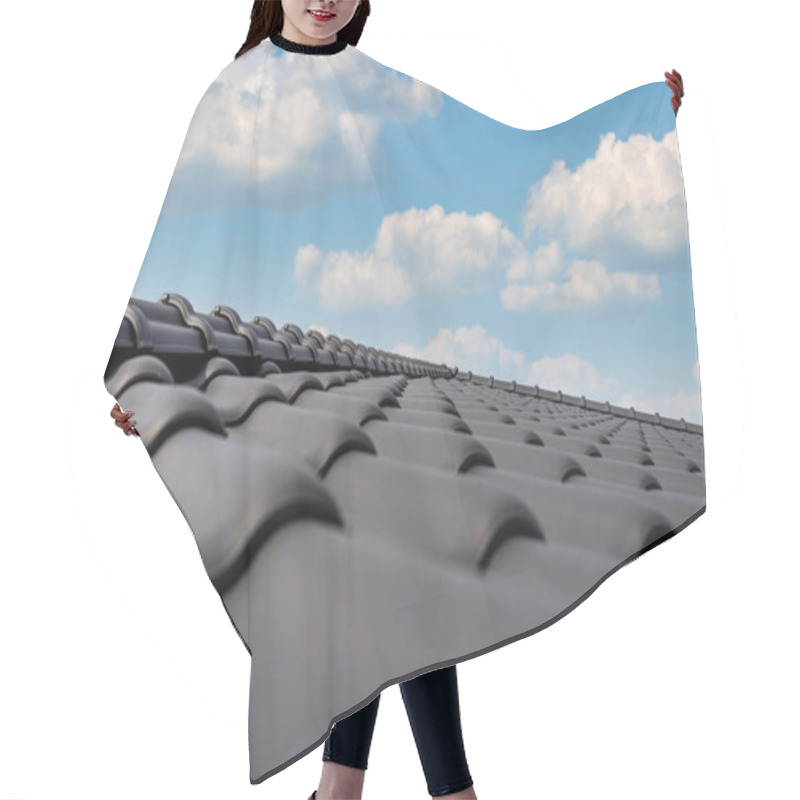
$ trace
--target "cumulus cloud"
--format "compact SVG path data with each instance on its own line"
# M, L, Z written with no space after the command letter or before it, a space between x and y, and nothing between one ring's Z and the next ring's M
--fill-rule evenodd
M445 288L452 293L474 294L488 289L498 270L503 270L526 258L524 247L497 217L488 212L472 215L462 212L446 213L441 205L436 204L427 209L413 208L384 217L373 242L364 252L335 251L324 253L312 243L300 248L295 255L294 276L299 286L317 293L321 304L328 307L367 305L397 306L427 289Z
M657 141L651 134L633 134L626 140L618 140L613 132L602 134L596 153L571 172L562 160L555 161L548 173L530 189L522 220L525 237L537 230L577 251L598 253L603 248L632 245L651 254L674 255L687 240L687 220L676 134L673 129Z
M310 59L287 51L278 56L270 55L269 47L259 47L247 52L223 70L201 99L191 123L176 169L193 167L224 171L233 184L243 176L256 177L262 188L262 199L266 199L279 180L291 177L282 190L317 194L321 188L371 179L370 161L381 125L387 120L413 121L424 114L436 116L444 100L440 91L422 82L343 53L336 59ZM341 84L359 89L343 99ZM297 68L296 58L303 58L301 70Z
M660 285L657 273L643 274L622 271L611 273L599 260L568 259L559 242L554 241L537 249L529 260L518 259L516 264L508 270L509 284L500 291L501 304L510 311L543 310L579 310L601 305L609 301L639 302L657 299L660 295Z
M530 362L524 352L507 347L499 338L490 335L482 325L476 324L471 326L462 326L456 329L440 328L435 336L421 348L400 342L391 351L410 357L418 358L487 376L492 375L501 380L515 379L521 383L555 391L560 389L564 392L604 400L620 393L619 381L612 376L602 376L594 365L576 355L568 353L558 357L544 357Z
M661 396L624 391L617 376L601 373L594 364L573 353L567 353L557 356L546 356L530 361L523 351L509 348L498 338L489 334L483 326L477 324L454 329L440 328L435 336L421 348L402 342L390 348L391 352L453 367L506 381L514 379L519 383L551 391L558 391L600 402L604 402L649 413L659 412L663 416L678 419L682 417L691 422L702 422L699 393L681 391Z
M503 375L518 374L526 369L526 359L524 353L506 347L500 339L489 335L483 326L477 324L470 326L462 326L455 330L444 328L439 329L436 335L422 349L406 343L398 343L391 351L409 357L423 359L437 364L444 363L451 367L457 366L461 369L487 375L494 374L499 378Z
M446 213L441 205L436 204L426 209L413 208L385 216L372 243L365 251L323 251L313 244L302 246L295 255L294 274L298 286L317 295L322 306L340 308L361 305L398 306L427 291L446 289L449 293L476 294L494 289L498 273L505 275L508 285L500 291L500 301L510 311L543 310L580 310L610 302L640 302L660 297L659 276L622 272L611 273L600 261L568 260L559 243L553 242L530 253L519 239L495 216L488 212L472 215L462 212Z
M575 354L568 353L557 357L546 356L529 364L520 382L555 391L560 390L565 393L602 401L616 396L620 391L619 381L613 376L602 376L594 365Z

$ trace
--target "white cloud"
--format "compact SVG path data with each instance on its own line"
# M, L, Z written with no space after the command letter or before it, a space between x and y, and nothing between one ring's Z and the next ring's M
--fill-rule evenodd
M525 370L526 359L524 353L507 348L500 339L488 335L487 331L479 323L468 327L464 326L454 330L441 327L437 333L422 349L405 343L398 343L391 351L408 357L423 359L437 364L444 363L452 367L457 366L466 371L471 370L479 374L496 374L498 378L504 375L520 373Z
M560 390L565 393L579 396L584 395L588 398L603 401L617 394L620 390L619 381L613 376L602 376L594 365L576 355L568 353L558 357L543 357L529 364L520 382L533 386L538 385L542 388L554 391Z
M318 294L320 305L327 308L342 308L360 305L371 306L389 306L402 304L413 295L414 290L406 274L389 258L381 258L373 253L359 253L351 254L345 251L324 254L312 243L299 249L295 257L294 272L297 285L304 289L309 289Z
M405 343L396 344L391 350L402 355L457 367L464 372L472 371L477 374L488 376L493 375L500 380L515 379L521 383L554 391L559 389L568 394L585 395L589 398L605 400L614 396L620 392L619 382L612 376L602 376L593 364L573 354L567 354L557 357L545 357L530 362L523 351L510 349L499 338L489 335L483 326L476 324L471 326L462 326L456 329L440 328L434 337L421 349Z
M557 240L536 250L526 263L521 259L506 273L512 282L501 290L500 299L505 308L512 311L541 310L579 310L600 305L612 299L633 302L657 299L660 295L660 285L657 273L641 274L629 272L610 273L599 260L568 259Z
M463 372L471 371L482 376L495 376L498 380L509 381L515 378L519 383L551 391L558 391L600 402L604 402L649 413L659 412L663 416L697 422L702 422L699 393L680 391L670 395L658 396L624 391L617 377L602 374L595 365L575 354L569 353L558 356L546 356L530 362L524 352L507 347L499 338L489 335L483 326L476 324L455 329L440 328L435 336L421 348L402 342L395 345L389 351L410 357L458 368Z
M300 248L295 255L294 275L299 286L317 293L321 304L327 307L366 305L397 306L425 290L446 288L449 293L473 294L488 289L498 270L504 270L518 258L525 259L524 247L499 219L488 212L475 215L458 212L448 214L437 204L427 209L413 208L384 217L373 242L366 251L359 252L337 251L324 253L311 243Z
M675 254L687 241L687 220L676 134L673 129L659 141L650 134L633 134L626 140L620 140L611 132L602 135L596 153L571 172L562 160L556 161L545 176L531 188L522 217L524 232L527 237L535 230L562 241L569 248L584 252L615 245L634 246L651 253L663 255Z
M529 253L522 242L490 212L473 215L462 212L446 213L440 204L425 209L413 208L384 217L372 244L365 251L321 251L314 243L301 247L295 255L294 274L298 286L317 295L322 306L337 308L365 305L397 306L426 291L445 290L449 293L467 295L494 290L498 273L504 273L511 283L500 291L500 300L505 308L512 311L541 310L582 310L612 301L629 303L657 299L660 295L658 276L624 272L610 273L600 261L570 260L556 241Z
M209 88L197 107L179 158L178 169L193 165L224 169L234 182L240 176L256 177L267 194L276 180L289 177L292 191L317 194L329 186L341 187L346 182L371 179L370 161L381 125L387 120L413 121L423 114L436 115L444 102L442 93L420 81L382 68L355 53L342 53L335 59L315 59L284 51L279 58L271 54L272 43L266 42L228 65ZM343 98L341 86L356 86L358 91Z

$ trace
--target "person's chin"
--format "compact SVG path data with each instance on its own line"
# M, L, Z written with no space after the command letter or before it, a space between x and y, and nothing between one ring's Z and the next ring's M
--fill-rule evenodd
M331 36L338 38L339 30L329 30L323 33L319 28L313 25L312 25L301 28L302 32L307 36L315 40L318 45Z

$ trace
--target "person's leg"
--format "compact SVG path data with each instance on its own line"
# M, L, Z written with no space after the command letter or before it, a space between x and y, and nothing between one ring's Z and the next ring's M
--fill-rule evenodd
M466 758L461 727L456 666L452 666L425 673L413 679L400 683L400 687L426 779L429 793L433 797L456 796L466 798L475 797L472 780Z
M323 762L322 777L314 800L360 800L379 704L380 694L373 701L353 714L335 723L324 747L322 758Z

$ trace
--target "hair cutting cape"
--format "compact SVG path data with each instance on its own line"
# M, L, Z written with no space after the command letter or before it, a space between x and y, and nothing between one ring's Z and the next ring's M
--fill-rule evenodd
M196 539L203 565L251 659L249 723L250 781L258 784L324 743L335 722L354 713L391 685L485 653L542 630L575 608L616 570L683 529L705 511L704 453L686 207L670 88L662 81L640 86L550 128L529 131L504 124L346 44L297 48L273 35L225 67L198 103L104 374L104 385L125 410L133 410L143 444Z

